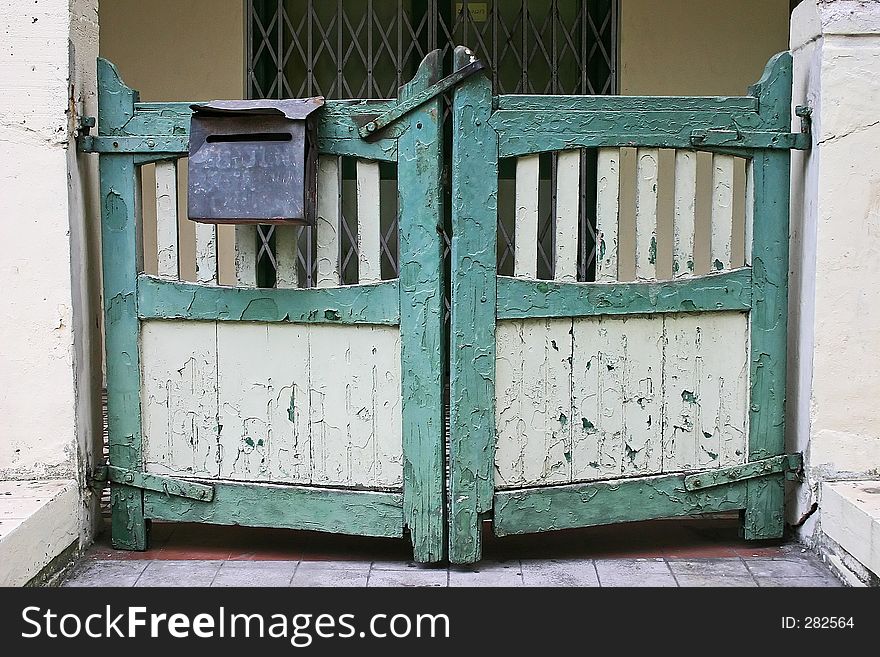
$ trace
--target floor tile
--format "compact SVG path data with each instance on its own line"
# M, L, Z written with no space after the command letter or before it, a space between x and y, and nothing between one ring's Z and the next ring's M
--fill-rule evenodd
M132 587L147 567L147 562L141 561L93 561L85 564L79 569L75 570L62 585L66 587Z
M135 585L139 587L203 587L210 586L219 569L222 562L218 561L150 561Z
M692 574L690 575L676 575L676 579L680 587L757 587L757 584L751 576L729 576L710 574Z
M730 576L745 577L751 579L751 574L743 561L739 558L725 558L721 559L668 559L667 562L671 570L676 576L685 575Z
M675 587L677 584L666 562L662 559L601 559L595 561L600 587Z
M580 560L576 559L566 560L557 560L522 560L522 567L524 586L571 587L596 587L600 585L593 560Z
M756 577L798 577L823 576L829 571L816 559L804 557L800 558L772 559L746 559L745 562L752 574Z
M448 583L448 572L444 569L435 569L419 568L406 570L378 570L374 569L370 571L368 586L373 587L446 587Z
M251 586L256 587L280 587L289 585L299 562L293 561L225 561L220 567L211 585L217 587Z
M523 586L523 576L521 564L517 561L489 562L483 562L471 567L452 567L449 571L449 587L514 587Z
M336 568L306 567L308 562L302 562L296 572L291 582L291 586L312 587L367 587L369 572L369 566L361 567L357 563L348 569Z
M841 583L832 577L755 577L760 587L842 587Z

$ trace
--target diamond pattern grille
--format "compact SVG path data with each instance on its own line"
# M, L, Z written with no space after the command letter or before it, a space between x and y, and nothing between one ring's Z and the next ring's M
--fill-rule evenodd
M487 64L496 94L607 94L616 92L616 57L618 0L411 0L407 3L376 0L248 0L248 89L250 98L278 98L322 95L328 98L395 98L398 87L410 79L422 58L432 49L441 48L446 66L450 67L454 44L467 44ZM595 260L594 203L595 156L585 151L582 163L579 278L590 281ZM343 284L357 281L356 207L345 195L353 189L354 165L345 162L340 166L343 226L341 245ZM539 277L552 277L554 195L552 191L539 220ZM383 223L381 237L383 277L397 276L396 211ZM303 286L313 286L316 272L314 231L302 230L297 247ZM261 284L274 285L274 241L271 227L260 227L259 259ZM499 219L499 272L512 270L514 236L512 225ZM542 165L542 178L550 191L555 189L556 159L550 155ZM383 167L382 180L393 180L396 173L392 167ZM502 166L501 178L512 178L513 167Z

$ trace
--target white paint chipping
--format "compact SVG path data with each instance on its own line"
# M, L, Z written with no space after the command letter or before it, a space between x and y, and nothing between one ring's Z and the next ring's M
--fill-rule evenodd
M235 229L235 264L237 285L243 287L256 287L257 239L257 227L253 225L237 225Z
M639 148L637 154L636 234L636 279L641 280L652 280L656 278L656 243L658 196L659 150L655 148Z
M596 260L596 282L616 282L618 278L619 195L620 191L620 149L604 148L598 150L597 163L597 206L596 213L598 244Z
M554 277L555 281L572 282L577 281L578 224L580 191L580 150L566 150L558 153L555 228L556 235L555 244L555 254Z
M713 158L713 188L711 222L711 236L710 267L712 271L731 269L733 215L734 208L733 197L735 159L733 156L716 154Z
M302 228L298 226L280 226L275 227L276 288L298 288L297 259L297 242Z
M381 253L380 238L380 217L381 213L380 170L378 162L357 160L357 213L358 277L361 284L375 283L381 281L380 257Z
M177 165L176 160L157 162L155 168L156 187L157 243L157 273L159 277L174 280L179 280L179 256L177 177Z
M514 277L537 278L537 272L539 193L539 155L535 154L517 158L516 164L514 260Z
M198 283L208 285L217 285L217 226L213 224L196 223L195 230L196 260L196 277Z
M316 259L317 263L317 287L332 287L340 285L340 265L339 261L340 245L339 241L340 215L339 160L334 156L321 156L318 160L318 179Z
M693 276L695 267L694 242L696 219L697 173L697 154L693 151L678 149L675 156L675 178L673 232L673 278Z

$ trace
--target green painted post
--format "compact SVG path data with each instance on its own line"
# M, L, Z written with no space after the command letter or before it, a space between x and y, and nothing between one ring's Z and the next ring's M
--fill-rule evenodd
M404 518L410 532L415 560L419 562L436 562L445 559L446 523L444 478L443 407L442 359L446 357L443 335L442 242L439 231L442 227L442 101L438 98L406 115L406 128L398 142L400 321L401 340L403 449L404 461ZM425 58L412 81L401 89L401 100L427 88L441 77L440 51L434 51Z
M132 155L103 154L99 160L100 179L106 370L108 404L109 456L111 465L138 471L142 470L139 345L139 321L137 316L136 295L139 255L139 233L137 169ZM143 508L143 490L114 483L111 487L112 525L112 538L114 547L130 550L145 550L149 543ZM116 70L107 60L98 59L98 72L100 120L98 128L103 136L118 133L133 115L137 94L122 83Z
M753 281L752 286L750 394L749 460L753 461L784 454L784 423L788 279L790 151L763 150L757 152L752 162L754 185L754 217L752 255ZM783 532L784 474L779 474L749 481L747 503L743 520L743 534L746 539L756 540L782 537ZM759 112L764 122L764 130L790 131L791 117L792 60L790 53L780 53L769 62L762 78L750 91L759 101Z
M452 196L452 239L450 369L450 523L449 560L454 563L472 563L481 558L481 514L491 510L494 491L493 467L495 432L494 421L496 286L496 225L498 174L498 135L488 123L493 105L491 82L482 74L476 74L455 89L453 109ZM470 62L472 55L466 48L457 47L454 56L454 67L458 69Z

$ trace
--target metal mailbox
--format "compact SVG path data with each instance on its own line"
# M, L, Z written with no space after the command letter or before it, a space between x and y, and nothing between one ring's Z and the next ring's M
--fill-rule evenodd
M204 223L257 224L314 224L317 188L317 154L314 112L325 103L322 97L289 100L222 101L193 105L189 146L188 215L191 220Z

